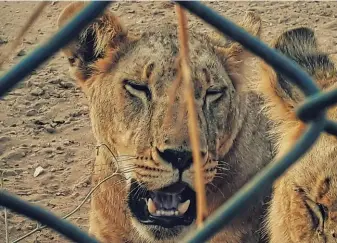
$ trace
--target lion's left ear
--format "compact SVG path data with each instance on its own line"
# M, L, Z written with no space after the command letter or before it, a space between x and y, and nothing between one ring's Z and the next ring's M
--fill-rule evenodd
M234 85L238 86L239 84L243 82L242 77L243 71L244 73L245 60L250 56L250 52L245 49L242 45L234 41L230 41L225 43L221 43L219 36L216 40L213 36L213 42L215 45L215 49L218 55L219 54L222 59L223 57L225 67L228 73L234 81ZM261 20L259 16L255 13L250 11L245 14L243 21L239 25L249 33L254 36L260 37L261 25Z
M93 73L93 64L97 64L102 59L101 63L106 57L113 55L114 52L117 52L121 45L128 41L127 32L116 17L108 9L104 14L94 20L86 29L82 31L78 38L68 45L62 51L68 59L72 76L77 80L80 85L87 83L85 81L91 77ZM60 28L65 25L68 21L81 11L87 4L82 2L75 2L70 4L63 10L58 19L58 27ZM105 63L113 64L113 60L111 60Z

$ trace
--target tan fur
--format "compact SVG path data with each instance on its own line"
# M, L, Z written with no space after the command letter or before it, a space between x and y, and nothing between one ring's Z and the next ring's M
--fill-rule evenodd
M275 183L273 195L267 221L267 227L271 243L287 242L292 243L322 243L337 242L337 195L336 138L330 135L323 134L312 148ZM278 158L282 156L292 148L297 140L304 133L305 125L297 119L294 108L305 98L302 93L284 77L276 74L272 68L262 62L262 77L256 88L266 100L268 116L276 122L274 134L278 141ZM315 80L320 88L326 91L337 87L337 81L336 68L325 53L321 53L318 49L313 31L306 28L299 28L284 32L272 45L281 52L301 65ZM330 119L336 120L337 108L333 107L327 112ZM323 215L320 209L325 211Z
M187 126L187 114L179 112L185 102L184 93L178 87L170 119L165 119L169 102L168 92L178 74L176 68L178 53L178 45L175 25L151 31L140 37L131 37L111 13L107 12L85 30L73 43L62 51L69 60L72 76L76 79L88 98L93 131L98 143L103 143L111 149L120 162L115 161L108 149L101 147L96 158L93 180L94 185L118 168L121 175L101 185L92 198L90 218L90 233L104 243L111 242L179 242L181 238L196 226L175 228L176 233L162 227L148 226L139 223L130 213L127 202L131 179L135 180L150 190L158 189L178 181L178 171L159 156L155 149L191 150ZM189 44L192 74L195 90L195 100L199 121L201 150L206 154L203 166L207 192L207 201L210 214L231 196L259 170L272 159L270 142L265 133L268 129L266 117L259 113L260 101L253 92L244 92L238 88L238 83L244 85L244 64L248 57L247 53L240 45L233 43L222 45L210 44L210 37L191 32ZM247 211L239 216L212 241L228 243L243 242L260 242L259 230L264 199L251 204ZM255 35L259 34L261 21L254 13L248 13L242 23L243 28ZM60 27L83 7L83 3L76 3L67 7L58 18ZM183 173L182 179L193 188L194 171L193 166ZM212 87L226 86L225 94L206 95L206 90ZM143 85L147 91L139 91L127 83L131 80ZM160 231L159 236L152 232L156 229ZM125 160L125 155L134 156Z

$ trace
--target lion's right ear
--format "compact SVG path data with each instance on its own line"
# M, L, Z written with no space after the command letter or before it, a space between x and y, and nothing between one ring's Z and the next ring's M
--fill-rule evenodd
M70 69L73 77L82 83L89 78L90 78L95 69L95 64L101 59L108 58L108 56L113 56L114 52L117 52L121 44L127 41L127 31L122 26L116 17L107 10L105 13L96 19L85 29L81 33L78 37L62 50L69 62L71 68ZM63 10L58 19L58 28L62 27L71 19L83 9L88 4L81 2L76 2L70 4ZM109 65L113 64L113 60L109 60Z

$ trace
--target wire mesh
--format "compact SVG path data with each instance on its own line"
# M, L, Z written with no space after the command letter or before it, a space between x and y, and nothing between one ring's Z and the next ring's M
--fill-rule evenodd
M261 58L276 70L289 78L289 80L299 87L307 97L306 101L297 111L299 118L308 124L308 128L291 151L282 158L276 163L268 165L205 221L202 227L188 235L182 242L204 242L213 236L234 218L238 213L243 211L251 200L255 200L264 189L272 184L279 176L305 153L315 142L322 132L327 132L337 136L337 124L325 118L325 111L329 106L334 105L337 101L337 89L323 94L308 74L301 69L297 64L282 55L225 18L221 16L211 9L198 2L176 2L183 7L220 31L220 32L243 45L247 49ZM69 42L88 24L105 9L110 2L93 2L60 31L46 44L37 49L9 71L4 76L0 78L0 96L5 94L27 75L50 57L57 51ZM50 217L51 222L48 226L77 242L98 242L93 239L88 238L86 234L67 222L56 217ZM33 217L32 214L33 207L19 199L2 190L0 191L0 204L12 208L16 207L15 210L29 217ZM35 219L43 221L47 219L48 212L40 217ZM39 211L39 207L35 206L34 209ZM67 225L68 229L64 230ZM76 238L72 237L76 234Z

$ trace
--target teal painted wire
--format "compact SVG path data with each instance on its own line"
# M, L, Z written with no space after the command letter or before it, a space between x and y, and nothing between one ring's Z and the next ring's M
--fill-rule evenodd
M318 115L328 107L335 105L337 102L337 89L335 89L330 91L314 95L309 98L310 99L305 100L303 104L298 108L297 112L297 116L302 120L306 122L310 121ZM325 131L328 133L337 136L337 123L333 121L328 120L327 122L326 120Z
M81 30L85 27L95 18L99 16L110 3L111 2L105 1L99 1L97 2L92 2L87 6L76 16L72 19L70 23L65 26L59 31L45 44L36 49L29 55L12 68L4 75L0 79L0 98L13 88L17 84L34 70L38 67L55 53L70 42L74 38L79 34Z
M329 127L329 123L325 122L323 113L321 113L315 122L311 123L307 132L304 134L295 147L287 156L278 162L268 166L222 206L205 222L205 227L197 231L195 235L188 238L185 242L203 242L220 230L231 219L256 195L260 192L263 186L270 186L275 179L280 175L295 161L310 148L324 128L324 126ZM224 18L197 2L180 2L178 3L200 17L210 24L214 26L222 32L243 45L249 50L262 58L276 70L282 73L302 89L306 95L316 94L319 90L308 75L301 70L299 66L267 46L257 39L251 36L228 20ZM78 16L53 37L52 41L41 47L23 60L0 79L0 96L2 96L33 70L46 60L53 54L69 42L86 25L95 17L99 15L108 4L107 2L93 2L83 11L83 15ZM71 24L75 25L71 27Z
M298 108L297 113L298 117L302 120L305 121L309 121L313 119L317 114L315 111L319 112L325 109L330 106L335 105L337 102L337 89L332 90L321 94L317 94L310 97L310 99L305 100L303 104Z
M66 221L66 220L62 219L48 211L38 206L29 203L15 196L4 190L0 190L0 205L8 208L17 213L21 214L39 222L57 231L71 240L75 242L88 243L100 243L93 238L88 236L88 235L77 227Z
M325 131L330 134L337 136L337 126L336 122L335 122L328 120L327 119L325 127Z

